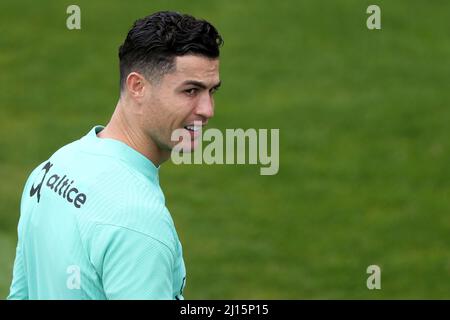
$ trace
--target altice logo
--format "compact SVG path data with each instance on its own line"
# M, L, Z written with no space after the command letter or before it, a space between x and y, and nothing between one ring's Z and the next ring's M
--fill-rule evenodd
M51 168L53 165L49 160L44 166L41 172L42 177L38 185L33 184L30 190L30 197L37 196L37 201L39 204L41 197L41 189L44 184L49 188L68 202L73 204L76 208L79 208L86 202L87 198L86 194L80 193L78 189L71 185L75 182L69 178L65 175L62 178L59 174L54 174L45 181L45 179ZM35 180L39 182L39 179Z
M172 132L171 141L177 143L173 148L171 154L171 159L174 164L248 164L259 164L267 166L260 168L260 175L274 175L278 173L279 169L279 129L270 129L270 151L268 147L269 133L267 129L226 129L224 135L220 130L213 128L208 129L202 132L202 122L194 122L194 125L181 129L177 129ZM205 146L204 141L211 142Z

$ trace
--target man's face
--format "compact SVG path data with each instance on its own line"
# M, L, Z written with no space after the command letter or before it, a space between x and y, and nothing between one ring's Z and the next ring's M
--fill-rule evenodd
M171 137L174 130L183 130L183 136L191 138L187 142L183 139L185 151L195 149L195 143L201 132L201 127L193 124L204 126L214 114L214 93L220 85L219 74L219 60L196 55L187 55L175 58L175 66L174 71L165 74L158 83L151 84L150 90L145 91L142 121L142 128L148 137L150 137L161 150L170 151L179 141L171 141Z

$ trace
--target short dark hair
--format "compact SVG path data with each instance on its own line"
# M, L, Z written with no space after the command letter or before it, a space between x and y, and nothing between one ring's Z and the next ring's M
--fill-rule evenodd
M120 88L123 89L125 81L129 73L134 71L143 73L148 79L157 80L165 74L173 69L175 57L190 54L196 54L205 56L211 58L219 58L219 48L223 43L223 39L214 26L204 20L200 20L186 14L182 14L175 12L165 11L161 11L135 21L124 42L119 49L120 71Z

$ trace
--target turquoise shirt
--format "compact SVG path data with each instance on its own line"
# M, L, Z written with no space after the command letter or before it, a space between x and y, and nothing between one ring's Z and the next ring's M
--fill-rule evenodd
M8 299L181 299L186 277L181 245L171 216L165 205L165 200L159 184L158 170L148 158L118 140L98 138L96 134L102 130L103 126L96 126L84 137L63 147L35 169L28 178L22 196L18 229L18 241L12 282Z

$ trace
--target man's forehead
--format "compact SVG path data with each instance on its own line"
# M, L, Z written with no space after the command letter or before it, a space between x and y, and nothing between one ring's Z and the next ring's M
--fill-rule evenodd
M175 76L185 78L191 78L196 80L211 81L218 81L219 73L219 58L213 59L207 57L196 55L187 55L183 56L175 57L175 72L172 74Z

